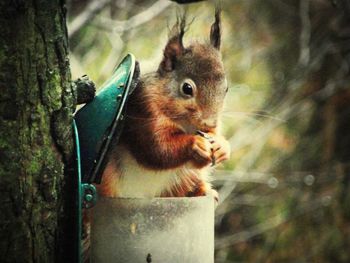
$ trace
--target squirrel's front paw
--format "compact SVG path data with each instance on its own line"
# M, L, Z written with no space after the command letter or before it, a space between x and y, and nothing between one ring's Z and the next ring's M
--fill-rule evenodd
M195 166L199 168L206 166L212 163L212 158L213 148L211 143L205 138L199 135L194 135L195 139L194 143L192 147L193 155L193 161Z
M213 150L212 155L212 157L215 162L215 164L218 164L230 158L230 156L231 148L229 143L223 136L219 135L215 135L209 134L211 136L212 140L211 146Z

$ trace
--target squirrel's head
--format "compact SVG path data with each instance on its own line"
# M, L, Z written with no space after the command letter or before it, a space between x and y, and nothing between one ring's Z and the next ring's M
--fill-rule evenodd
M223 65L220 52L221 32L220 11L216 9L215 20L211 27L210 38L210 42L205 44L196 42L185 48L183 44L183 38L185 31L185 15L178 21L171 31L169 39L165 47L162 61L159 66L158 71L160 78L164 79L164 90L167 100L162 106L163 112L175 121L181 124L188 132L192 132L196 130L210 131L216 128L220 112L222 108L227 89L227 84Z

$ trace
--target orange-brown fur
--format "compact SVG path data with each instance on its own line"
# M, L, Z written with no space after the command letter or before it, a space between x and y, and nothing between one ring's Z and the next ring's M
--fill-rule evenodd
M210 165L217 149L217 158L221 161L228 158L222 156L228 152L219 153L221 145L217 146L213 153L206 157L201 150L209 152L206 140L200 136L195 134L197 130L209 133L215 138L217 133L218 119L226 91L224 70L219 51L220 37L220 21L218 15L212 27L211 43L205 44L195 42L187 48L183 47L182 40L184 32L184 20L175 26L164 51L164 57L157 71L151 74L142 77L134 93L130 96L127 107L126 122L119 142L113 145L108 164L102 178L102 184L98 186L99 194L105 196L119 196L118 185L122 179L129 175L127 171L121 172L123 164L119 161L123 158L121 148L127 151L145 171L175 170L184 166L191 167L180 172L187 175L176 178L176 183L169 181L169 185L156 195L163 196L195 196L204 195L211 190L210 184L199 176L201 170ZM189 79L195 83L194 98L185 99L176 94L177 87L182 79ZM159 175L155 174L153 179L156 180ZM206 123L207 118L212 123ZM134 194L128 192L129 197Z

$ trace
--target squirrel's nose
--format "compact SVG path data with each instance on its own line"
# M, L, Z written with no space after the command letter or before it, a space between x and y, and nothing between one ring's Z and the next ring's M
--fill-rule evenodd
M216 118L206 118L208 119L204 119L202 122L202 125L207 128L210 129L216 128L217 122Z

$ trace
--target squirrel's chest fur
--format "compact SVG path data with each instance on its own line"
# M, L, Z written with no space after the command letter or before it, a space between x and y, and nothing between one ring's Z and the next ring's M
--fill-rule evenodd
M116 197L170 197L172 196L177 197L191 196L201 188L206 189L211 189L208 179L211 168L205 167L200 169L194 168L190 161L184 163L173 168L165 168L153 167L143 164L145 156L154 156L155 152L151 153L152 149L152 145L144 146L145 140L138 140L133 142L134 147L137 143L138 147L131 148L122 143L118 144L113 153L114 157L110 159L102 177L103 179L101 185L97 186L100 194L103 196ZM171 158L171 152L166 156L162 156L156 155L158 159ZM129 138L136 138L141 137L141 134L134 134L130 133Z
M196 169L188 167L188 165L184 165L180 167L172 169L160 170L153 170L145 167L139 164L129 151L129 150L124 147L120 147L120 158L118 164L118 173L115 187L116 187L117 196L122 197L148 197L171 196L180 196L184 195L194 187L197 180L206 181L208 169Z
M124 197L151 197L160 196L162 192L168 189L176 180L176 169L171 169L163 171L157 171L146 168L138 163L136 160L126 148L120 146L121 154L118 166L120 170L120 175L117 182L118 188L119 196Z

